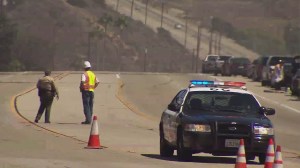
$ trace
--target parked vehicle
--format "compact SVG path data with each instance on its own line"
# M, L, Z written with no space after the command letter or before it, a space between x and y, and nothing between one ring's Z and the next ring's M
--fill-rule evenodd
M219 72L220 74L222 71L223 65L224 63L229 61L230 58L233 58L233 56L226 56L223 55L219 56L215 63L214 75L217 76Z
M292 93L292 95L300 96L300 70L299 68L295 74L292 79L290 88Z
M300 55L296 55L298 56L294 56L292 64L292 74L295 75L297 71L300 67Z
M252 80L257 81L261 81L262 77L262 71L264 66L265 68L268 58L268 56L261 56L263 57L259 57L257 60L256 64L254 66L253 71Z
M174 26L175 29L182 29L184 26L182 24L178 23L177 22Z
M212 73L214 72L216 67L215 68L215 63L219 56L217 55L207 55L205 59L203 60L202 65L202 73Z
M281 85L281 87L290 87L292 82L292 79L295 73L293 73L293 63L284 63L283 66L283 73L284 73L283 77L283 81Z
M257 66L258 60L259 59L255 59L255 61L254 59L252 63L248 65L246 69L247 69L246 72L247 70L246 75L246 77L250 78L251 80L254 74L255 70L254 71L256 64Z
M269 56L268 58L265 66L263 66L262 73L262 77L261 84L262 86L271 85L271 81L272 73L275 67L275 65L279 64L281 62L288 63L292 63L293 61L293 57L281 56Z
M286 86L291 88L292 94L300 96L300 92L298 91L300 86L298 86L300 83L299 79L300 73L299 75L300 63L300 55L296 55L295 57L294 55L293 61L291 67L290 67L288 72L286 72L285 76L284 76L286 80ZM288 83L289 82L291 83Z
M244 57L234 57L225 61L223 65L221 74L224 75L230 75L228 76L235 75L239 75L246 76L247 72L247 68L248 68L250 64L250 60L248 58Z

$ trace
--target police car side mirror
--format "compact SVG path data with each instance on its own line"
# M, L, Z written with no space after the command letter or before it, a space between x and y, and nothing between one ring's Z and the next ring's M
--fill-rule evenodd
M274 115L275 113L275 109L271 108L267 108L262 106L261 108L260 106L259 113L261 114L270 115Z
M179 106L180 105L183 103L183 99L179 97L177 99L176 97L176 102Z
M168 109L172 111L179 111L179 109L176 105L171 103L171 104L168 105Z

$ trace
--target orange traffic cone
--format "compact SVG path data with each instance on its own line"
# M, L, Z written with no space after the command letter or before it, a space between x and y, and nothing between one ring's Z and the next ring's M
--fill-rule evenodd
M269 143L267 151L265 163L264 168L271 168L273 167L274 159L274 145L272 137L269 141Z
M245 156L245 152L244 141L243 139L240 139L240 143L239 147L236 161L235 168L247 168L246 160Z
M89 141L88 142L88 146L85 148L92 149L100 149L100 142L98 130L97 117L98 116L94 116L93 119L92 125L90 133Z
M276 151L274 165L273 163L273 168L283 168L283 163L281 151L281 146L279 145L277 145Z

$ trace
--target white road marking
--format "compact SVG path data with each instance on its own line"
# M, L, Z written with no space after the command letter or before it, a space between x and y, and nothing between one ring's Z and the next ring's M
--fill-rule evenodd
M276 104L280 106L288 109L295 112L300 114L300 111L292 107L286 105L278 102L279 101L274 101L265 97L261 96L257 94L253 94L258 97L259 97L264 100L270 102L274 104Z
M118 74L116 74L116 78L120 79L120 75Z
M280 104L280 106L284 107L295 112L300 114L300 111L292 107L288 106L284 104Z

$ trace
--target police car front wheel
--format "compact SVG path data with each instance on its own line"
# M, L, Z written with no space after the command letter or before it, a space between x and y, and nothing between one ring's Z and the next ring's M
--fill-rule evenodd
M179 161L190 161L192 157L192 152L184 147L183 137L182 133L178 133L177 142L177 156Z

